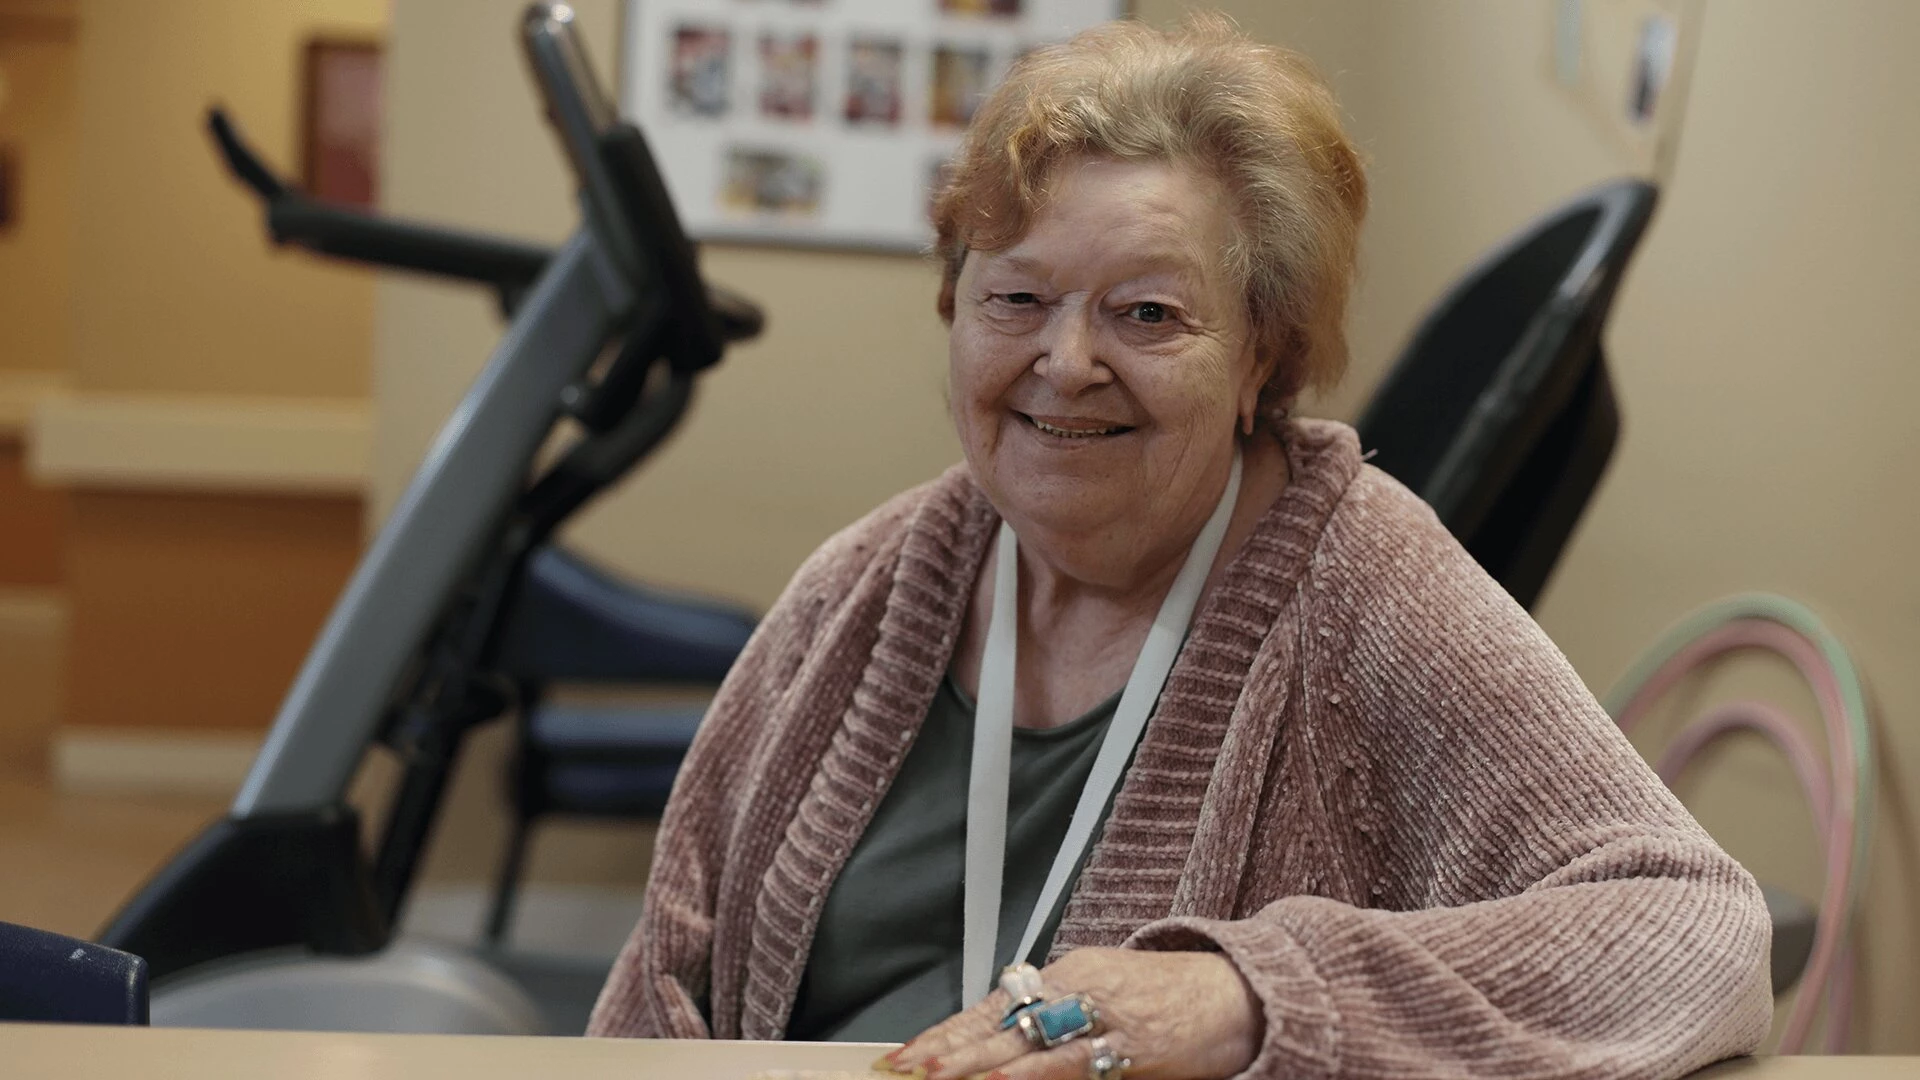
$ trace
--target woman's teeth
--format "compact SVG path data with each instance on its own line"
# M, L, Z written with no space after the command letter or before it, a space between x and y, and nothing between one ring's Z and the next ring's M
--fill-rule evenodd
M1031 423L1043 432L1063 438L1079 438L1120 433L1129 429L1124 426L1116 426L1096 428L1069 429L1056 426L1028 416Z

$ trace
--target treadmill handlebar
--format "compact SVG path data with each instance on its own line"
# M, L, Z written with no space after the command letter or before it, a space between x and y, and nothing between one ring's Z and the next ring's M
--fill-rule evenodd
M318 253L356 261L484 283L515 293L527 289L553 256L552 250L538 245L392 219L347 206L317 200L276 176L247 143L225 112L216 106L208 111L207 126L229 170L264 201L269 234L275 243L292 244Z
M574 29L572 8L563 3L532 2L523 15L521 41L546 113L559 136L577 177L592 198L592 188L607 177L598 159L598 142L618 121L617 111L606 98Z
M516 293L530 286L553 256L545 247L390 219L300 197L275 199L268 207L267 220L272 235L278 242L298 244L315 252L383 266L491 284Z
M209 108L206 125L229 171L264 202L269 233L275 243L291 244L325 256L490 285L513 297L529 287L553 256L552 249L526 242L388 218L381 215L314 199L279 177L262 160L222 108ZM764 314L752 301L722 288L707 285L707 302L729 343L757 337L764 325Z
M527 6L521 32L523 50L548 117L572 164L585 214L612 260L624 269L636 293L657 295L665 302L667 315L651 348L678 374L691 374L719 362L727 340L722 322L708 301L692 247L679 222L669 194L641 131L622 121L599 82L574 26L574 12L567 4L541 1ZM609 406L617 412L635 400L645 370L609 373Z
M237 178L265 199L272 199L287 193L288 188L264 163L245 142L222 108L215 106L207 111L207 125L229 169Z

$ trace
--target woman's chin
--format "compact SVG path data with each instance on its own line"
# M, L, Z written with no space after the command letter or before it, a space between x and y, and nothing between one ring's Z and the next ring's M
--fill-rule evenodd
M1127 519L1127 499L1119 492L1102 490L1092 485L1069 486L1059 485L1027 485L1002 500L1002 513L1023 536L1036 532L1058 536L1094 535L1107 533Z
M1139 480L1146 466L1142 433L1136 429L1120 434L1065 438L1040 432L1025 423L1006 431L985 461L975 463L977 477L984 478L993 502L1019 531L1039 530L1066 535L1103 532L1146 511Z

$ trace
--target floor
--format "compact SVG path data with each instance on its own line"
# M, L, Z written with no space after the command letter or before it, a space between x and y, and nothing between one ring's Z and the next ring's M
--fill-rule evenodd
M201 797L59 792L44 778L0 773L0 920L82 937L93 937L133 891L176 850L225 809L225 800Z
M199 830L226 810L231 794L166 795L60 790L48 780L0 763L0 919L82 937L92 937L130 894ZM449 916L480 921L481 886L495 877L510 821L503 790L511 744L509 726L495 723L472 733L449 785L421 866L413 906L420 907L427 893L450 891L431 920L437 927ZM610 910L625 918L627 899L641 890L651 858L651 827L636 823L548 819L536 830L525 880L533 888L557 887L556 932L609 916L590 905L591 917L581 915L582 897L619 897ZM395 772L378 754L356 781L350 800L377 817L386 804ZM538 898L529 897L529 930L547 930Z
M84 938L94 938L129 895L228 804L224 798L62 791L43 778L0 771L0 890L0 920ZM534 879L523 889L511 948L504 951L481 949L481 955L524 988L547 1018L548 1032L578 1034L614 954L637 919L642 896L631 869L588 884ZM403 938L475 946L489 893L480 881L427 881L415 889L399 932ZM543 830L546 852L567 861L567 847L577 856L610 845L635 846L632 826L608 836L578 835L581 826L558 823ZM475 837L474 846L488 852L497 848L496 837ZM454 813L452 833L478 815Z

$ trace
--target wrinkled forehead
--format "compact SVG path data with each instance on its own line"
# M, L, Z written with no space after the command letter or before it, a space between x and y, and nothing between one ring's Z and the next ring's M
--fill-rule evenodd
M1237 236L1225 189L1207 173L1168 163L1083 159L1057 170L1027 219L1026 228L1004 248L967 251L967 264L1028 273L1068 272L1096 266L1124 275L1171 275L1210 285L1228 285L1228 253Z

